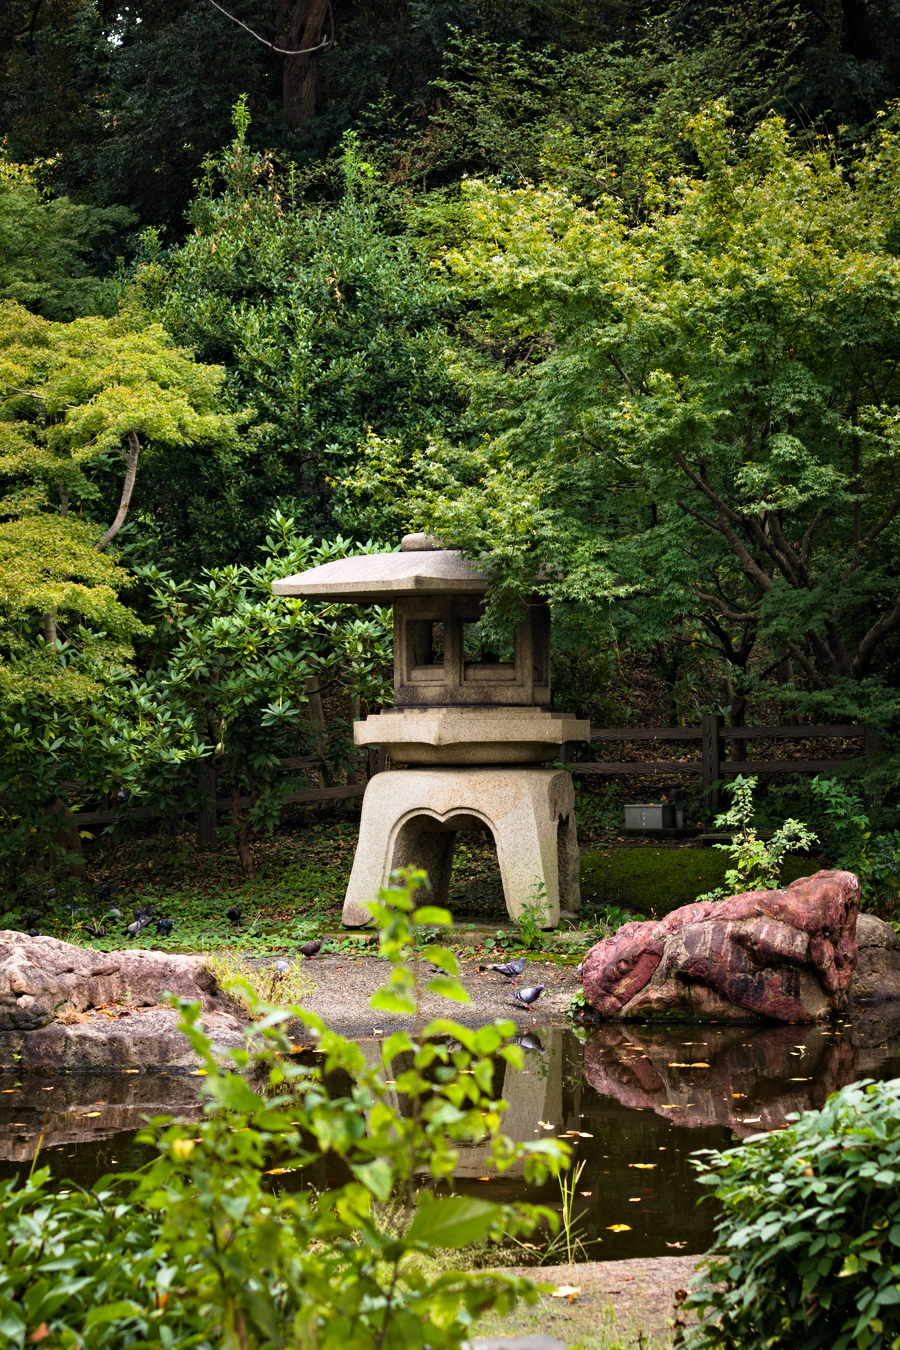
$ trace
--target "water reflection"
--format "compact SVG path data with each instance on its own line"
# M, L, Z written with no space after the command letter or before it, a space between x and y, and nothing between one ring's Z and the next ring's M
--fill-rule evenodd
M702 1193L688 1159L699 1147L725 1148L747 1134L783 1125L789 1113L821 1105L829 1093L856 1079L900 1076L900 1007L888 1006L836 1027L598 1027L581 1043L572 1032L559 1028L535 1028L519 1037L524 1062L521 1072L498 1060L494 1088L509 1104L504 1129L521 1142L552 1134L566 1139L584 1166L578 1186L576 1220L591 1256L602 1259L698 1252L708 1247L716 1214L711 1204L696 1205ZM7 1073L0 1078L0 1175L22 1174L42 1137L42 1158L58 1176L89 1184L111 1167L134 1168L148 1153L134 1142L134 1132L146 1118L167 1111L189 1116L198 1113L196 1076L150 1074L109 1076L68 1074L18 1079ZM559 1186L554 1181L539 1189L526 1186L520 1165L501 1177L486 1182L482 1147L463 1148L456 1182L461 1190L498 1199L529 1199L560 1207ZM320 1186L335 1182L333 1162L324 1159L288 1183ZM370 1062L381 1056L378 1041L359 1043ZM394 1104L403 1112L408 1104L398 1096Z

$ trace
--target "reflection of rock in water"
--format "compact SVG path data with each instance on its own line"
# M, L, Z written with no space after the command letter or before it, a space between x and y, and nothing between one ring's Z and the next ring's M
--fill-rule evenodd
M0 1094L0 1160L25 1161L32 1159L39 1144L42 1151L88 1140L97 1140L140 1128L148 1118L166 1113L192 1117L200 1116L197 1077L148 1074L108 1076L93 1074L84 1076L60 1075L21 1078L14 1089L10 1077L0 1080L7 1089Z
M630 1026L597 1028L585 1043L584 1075L590 1086L631 1109L649 1109L677 1124L693 1127L716 1125L729 1127L741 1136L783 1126L789 1113L821 1108L828 1094L866 1074L877 1072L873 1055L862 1056L853 1036L829 1029L776 1026L765 1029L703 1026L683 1027L678 1030ZM889 1038L886 1032L880 1044L886 1047Z

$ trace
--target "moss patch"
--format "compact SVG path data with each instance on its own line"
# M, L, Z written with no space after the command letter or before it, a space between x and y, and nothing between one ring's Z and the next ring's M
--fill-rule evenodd
M586 853L581 859L581 888L583 901L605 905L614 905L635 913L660 917L681 906L693 902L698 895L724 885L725 873L731 861L725 852L712 848L682 848L638 847L597 849ZM822 867L818 860L789 854L782 869L782 881L785 886L801 877L811 875Z

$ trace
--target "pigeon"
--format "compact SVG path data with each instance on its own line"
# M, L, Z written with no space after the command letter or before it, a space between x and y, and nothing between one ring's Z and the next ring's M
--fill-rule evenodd
M150 922L149 916L146 917L136 918L132 923L128 925L124 931L124 935L133 938L137 937Z
M96 923L90 922L85 925L85 932L88 937L95 940L104 938L106 935L105 930Z
M576 976L581 979L583 976L583 961L577 967L576 972Z
M535 1051L543 1053L544 1047L542 1042L537 1034L532 1032L528 1032L516 1038L514 1043L523 1049L529 1051Z
M155 921L156 932L160 936L168 936L172 933L174 926L174 920L163 918Z
M289 962L283 960L279 960L274 965L274 970L281 976L289 972L291 967Z
M524 1006L528 1007L535 1003L545 989L546 985L540 984L539 985L527 987L523 989L515 989L513 992L513 998L515 1002Z
M298 948L299 953L308 959L315 957L320 951L326 939L317 939L301 944Z
M107 912L107 916L115 921L120 921L122 918L122 911L115 907L111 907Z
M40 915L38 911L32 910L22 916L21 922L24 928L28 930L34 927L40 921Z
M242 905L229 908L226 912L226 918L235 926L239 925L242 921Z
M509 980L516 980L523 974L526 964L526 957L521 957L506 963L498 964L492 964L485 966L480 966L479 970L489 970L494 971L502 975Z

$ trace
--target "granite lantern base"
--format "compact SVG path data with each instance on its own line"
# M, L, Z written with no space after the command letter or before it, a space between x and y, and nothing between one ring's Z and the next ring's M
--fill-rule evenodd
M428 871L434 904L444 905L447 901L456 833L487 826L495 842L507 911L515 921L528 901L540 898L545 906L545 927L557 927L561 909L574 912L579 906L578 859L572 779L565 770L515 767L445 767L394 769L377 774L369 782L363 800L359 839L343 909L343 924L354 928L373 922L368 905L396 868L412 865Z

